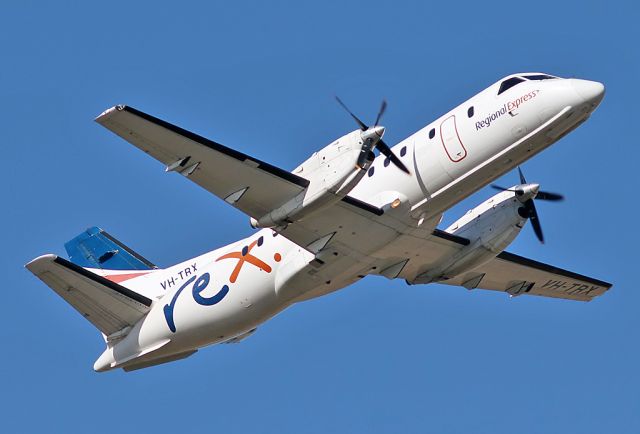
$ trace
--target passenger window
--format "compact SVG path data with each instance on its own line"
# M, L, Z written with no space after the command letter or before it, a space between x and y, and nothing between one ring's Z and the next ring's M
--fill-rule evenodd
M470 107L469 108L467 112L469 118L473 117L474 113L474 107L472 106Z
M386 167L390 164L390 160L389 158L385 158L384 161L384 167Z
M407 151L406 146L403 146L400 152L400 156L403 157L405 156Z
M368 176L370 177L374 175L375 169L373 166L371 167L370 168L368 172Z
M429 138L432 139L434 138L435 134L435 130L436 129L432 128L429 133Z
M517 77L512 77L502 82L499 89L498 94L499 95L514 86L524 81L524 79Z

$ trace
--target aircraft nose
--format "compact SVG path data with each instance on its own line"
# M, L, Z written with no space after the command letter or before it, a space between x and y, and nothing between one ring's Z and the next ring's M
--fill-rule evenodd
M602 101L605 92L605 88L603 84L599 82L586 80L576 79L572 79L572 86L576 92L584 101L593 105L598 105Z

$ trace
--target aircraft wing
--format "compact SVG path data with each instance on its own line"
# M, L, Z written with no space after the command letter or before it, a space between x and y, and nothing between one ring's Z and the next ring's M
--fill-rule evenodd
M28 269L51 288L105 335L109 336L135 324L138 320L148 313L151 307L152 300L66 260L55 255L45 255L35 259L26 265Z
M612 284L510 253L505 251L486 264L474 270L445 281L437 282L442 284L463 286L469 289L479 288L506 292L514 296L525 294L582 301L589 301L607 291Z
M95 119L98 123L120 136L164 164L167 171L178 172L210 192L252 217L258 218L300 193L309 184L308 180L210 140L128 106L119 105L108 109Z
M232 149L130 107L121 105L108 109L95 119L99 123L166 165L168 171L177 171L215 195L252 217L257 218L278 207L305 189L309 184L308 180ZM406 224L388 215L400 210L383 210L348 196L327 209L290 224L280 232L295 243L316 253L330 243L335 246L340 245L341 252L353 254L354 259L363 259L359 255L368 255L378 250L408 230ZM432 232L426 229L418 238L429 238Z

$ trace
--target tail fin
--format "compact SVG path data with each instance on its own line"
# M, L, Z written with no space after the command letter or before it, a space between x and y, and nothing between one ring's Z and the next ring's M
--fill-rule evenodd
M156 269L156 266L98 227L91 227L65 244L65 248L70 259L74 263L82 267L116 270L147 270Z

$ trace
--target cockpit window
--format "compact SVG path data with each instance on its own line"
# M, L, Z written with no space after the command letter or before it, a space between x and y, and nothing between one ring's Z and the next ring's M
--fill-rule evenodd
M544 74L537 74L535 75L530 75L522 76L525 78L531 80L542 80L553 79L557 79L557 77L552 76Z
M512 77L502 82L499 89L498 94L499 95L514 86L520 83L525 81L524 79L517 77Z

